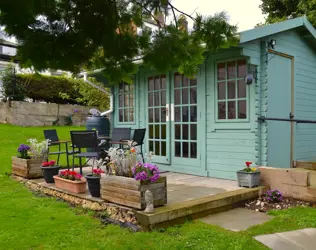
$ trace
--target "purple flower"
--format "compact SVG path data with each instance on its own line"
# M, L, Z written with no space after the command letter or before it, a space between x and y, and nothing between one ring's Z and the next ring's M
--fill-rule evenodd
M19 151L20 153L28 151L30 148L28 145L22 144L21 144L18 149L18 153Z
M80 111L77 109L76 109L72 112L77 113Z

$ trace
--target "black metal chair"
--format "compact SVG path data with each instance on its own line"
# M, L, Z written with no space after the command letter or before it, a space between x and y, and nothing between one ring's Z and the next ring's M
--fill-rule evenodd
M142 145L143 147L145 135L146 131L146 128L142 128L144 129L135 129L134 132L133 136L132 141L136 143L134 146L140 146L140 153L142 157L143 162L144 164L144 159Z
M78 153L78 151L69 150L68 147L68 142L71 142L69 141L63 141L59 140L59 138L55 129L52 129L48 130L43 130L45 139L51 140L50 141L49 144L48 154L51 155L57 155L57 164L59 164L60 156L61 154L65 154L66 155L67 163L67 167L69 170L69 155L73 155L74 153ZM56 151L50 152L50 148L57 146L58 146L58 151ZM65 144L65 151L62 150L61 145L64 144Z
M79 158L80 175L81 173L82 175L82 158L86 158L89 159L85 162L84 166L89 160L93 159L92 171L93 169L95 159L99 159L99 155L98 140L97 135L95 130L88 131L84 130L86 131L70 131L72 144L73 151L78 150L78 153L73 155L73 164L72 168L74 171L74 160L75 158ZM82 152L82 149L86 149L95 150L92 152Z
M109 142L111 146L116 144L120 146L120 148L121 148L127 143L125 142L131 139L131 128L113 128L112 133L111 141Z

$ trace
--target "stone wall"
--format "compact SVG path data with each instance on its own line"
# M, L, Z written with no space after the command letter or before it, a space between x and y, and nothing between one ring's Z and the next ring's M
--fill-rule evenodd
M51 126L53 122L59 119L59 125L65 125L65 118L74 112L75 109L79 111L73 115L73 125L77 126L81 126L85 125L86 119L87 116L91 107L82 106L76 105L70 105L68 104L64 105L52 103L44 103L12 101L10 102L0 102L0 123L7 123L15 125L24 126Z
M271 189L278 189L285 197L289 197L310 202L316 202L316 171L312 171L304 169L294 168L283 169L281 168L263 167L259 167L261 174L261 185L267 186Z

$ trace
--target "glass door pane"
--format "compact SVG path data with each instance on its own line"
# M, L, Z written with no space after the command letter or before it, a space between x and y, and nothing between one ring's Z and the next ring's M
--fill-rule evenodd
M148 77L148 109L147 113L148 131L149 129L148 139L149 151L153 151L154 155L153 161L160 163L169 163L168 151L169 149L169 142L168 138L169 130L169 123L166 118L168 111L166 105L169 99L167 95L168 93L165 74L160 76Z
M174 118L172 126L172 162L185 164L188 165L199 165L198 154L198 150L199 150L197 141L198 139L198 116L197 83L197 79L189 79L182 75L176 73L174 76L173 94L174 112Z

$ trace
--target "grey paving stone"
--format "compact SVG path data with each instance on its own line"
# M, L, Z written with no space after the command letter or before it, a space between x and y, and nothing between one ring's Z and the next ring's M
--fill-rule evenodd
M303 248L299 247L300 246L294 244L275 234L271 234L267 235L262 235L254 237L256 240L262 243L273 250L303 250Z
M238 209L233 209L228 211L216 214L213 214L206 217L199 219L202 221L208 224L217 225L226 229L233 231L238 231L245 230L250 227L256 225L264 223L272 218L271 216L265 215L267 214L257 212L242 208L236 208Z
M316 249L316 229L312 230L311 230L304 232L304 230L297 230L288 232L278 233L276 235L302 248L307 250L311 250Z

